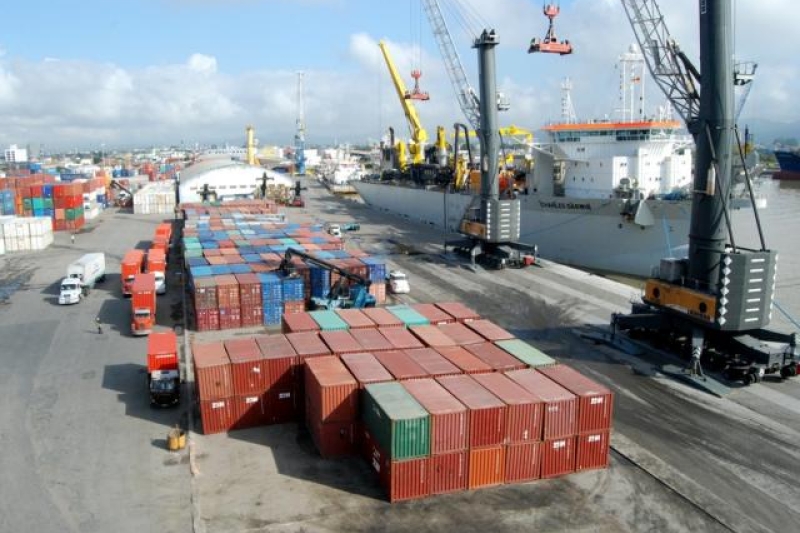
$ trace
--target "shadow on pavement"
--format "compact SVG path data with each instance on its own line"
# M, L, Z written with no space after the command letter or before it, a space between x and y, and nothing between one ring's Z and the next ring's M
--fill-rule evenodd
M147 377L146 368L144 364L125 363L106 365L104 368L101 386L105 389L117 392L118 400L125 405L125 415L146 420L160 424L167 428L175 427L177 423L182 428L186 428L186 395L182 395L181 403L173 407L151 407L147 385ZM165 449L165 443L160 448Z

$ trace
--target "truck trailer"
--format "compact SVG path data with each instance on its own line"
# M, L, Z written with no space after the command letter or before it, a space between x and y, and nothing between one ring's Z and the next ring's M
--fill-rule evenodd
M103 252L86 254L77 260L69 264L67 268L66 276L61 282L58 303L64 305L78 303L82 297L86 296L96 283L104 281L105 277L105 257Z
M121 263L121 275L122 292L124 296L130 296L133 282L135 276L143 271L144 261L144 257L145 255L143 250L129 250L124 256Z
M156 304L155 275L152 273L140 273L135 275L131 287L131 308L132 314L131 331L134 336L149 335L151 332L155 323Z

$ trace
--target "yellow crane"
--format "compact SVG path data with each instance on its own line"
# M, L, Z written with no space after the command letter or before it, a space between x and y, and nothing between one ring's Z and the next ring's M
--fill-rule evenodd
M385 42L381 40L379 45L394 85L410 129L411 137L408 147L413 164L420 164L424 162L424 152L425 144L428 139L428 134L421 124L418 114L412 102L411 94L407 89L396 67ZM401 170L405 170L407 163L405 155L405 147L401 140L396 148L398 155L398 165Z

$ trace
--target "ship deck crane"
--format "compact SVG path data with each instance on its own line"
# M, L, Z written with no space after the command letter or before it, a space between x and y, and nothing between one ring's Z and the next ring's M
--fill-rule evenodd
M425 143L429 140L427 132L423 127L416 110L413 104L413 100L428 99L426 98L412 98L410 93L407 89L396 67L389 51L388 46L385 42L381 40L379 45L394 85L397 94L410 129L411 138L409 144L409 150L413 164L420 164L424 162ZM403 158L398 157L398 166L401 171L406 169L407 163Z
M616 342L616 331L632 331L650 338L661 338L690 356L689 366L677 375L702 387L711 387L703 370L704 364L720 370L728 380L759 381L766 373L778 373L784 378L797 375L799 356L795 333L782 333L766 329L772 314L777 253L766 248L755 203L753 208L761 242L760 250L737 247L731 227L727 201L731 180L733 136L737 133L735 123L733 47L731 2L724 0L700 0L700 70L694 66L669 34L656 0L623 0L623 5L653 78L686 123L696 142L695 171L688 257L684 259L662 259L657 277L646 281L642 302L633 304L631 314L613 314L611 341ZM750 180L746 175L746 182L752 196Z
M304 106L304 72L297 72L297 108L296 131L294 140L295 144L295 170L297 175L305 175L306 171L306 160L304 151L305 145L305 129Z

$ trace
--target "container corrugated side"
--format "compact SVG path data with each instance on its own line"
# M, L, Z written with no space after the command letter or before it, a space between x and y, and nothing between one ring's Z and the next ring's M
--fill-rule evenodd
M608 467L610 446L610 431L600 431L581 434L576 437L576 465L575 470L580 471L592 469L600 469Z
M353 422L333 421L324 423L317 421L308 426L309 432L316 447L322 457L327 458L338 457L355 454L355 428Z
M261 351L253 338L242 338L238 339L225 339L224 344L231 363L231 373L234 395L240 395L260 394L266 390L267 386L266 370L265 363Z
M297 384L299 372L298 366L299 362L295 349L283 333L278 335L262 335L254 338L261 351L264 359L266 390L276 387L283 389L293 389Z
M378 475L379 481L386 494L389 501L394 502L424 498L430 495L431 485L430 459L426 457L398 461L394 460L376 444L373 444L369 461L372 468Z
M546 479L565 475L574 472L576 463L575 451L575 447L576 440L574 436L554 439L546 440L541 443L542 449L541 456L542 460L541 473L541 478Z
M555 360L529 344L519 339L504 340L496 341L495 344L531 368L540 368L553 366L557 364Z
M230 362L222 342L212 342L210 343L196 343L192 345L193 360L195 371L195 382L197 387L199 400L227 399L234 395L230 369Z
M506 446L505 457L505 483L522 483L539 479L541 475L541 442L532 442L514 443Z
M468 476L468 451L457 452L435 455L431 456L430 460L431 480L431 494L443 494L463 491L467 489Z
M506 405L477 382L467 375L447 376L437 378L437 381L463 404L468 408L468 448L474 448L501 445L505 439Z
M500 485L504 483L505 471L505 445L494 446L479 448L474 448L469 450L468 480L468 488L472 489Z
M378 446L389 454L390 459L394 461L428 456L430 452L430 416L427 412L399 382L367 384L364 390L362 412L363 421Z
M200 400L200 410L203 433L206 435L228 431L232 426L234 419L232 398L224 398L226 399Z
M530 441L536 441L541 440L544 405L543 401L503 374L497 373L473 375L474 379L507 405L507 414L505 426L505 443L514 443Z
M573 368L565 365L560 365L549 368L541 368L540 372L574 394L578 397L578 420L577 433L596 432L610 429L612 423L613 409L613 392L609 389L581 374Z
M577 397L567 390L534 369L525 369L506 373L507 376L544 401L543 429L542 440L548 440L557 438L574 436L577 431Z
M245 395L237 395L229 399L233 405L233 422L230 429L243 429L261 426L268 423L266 400L262 394L249 394Z
M435 455L464 450L467 448L468 424L468 409L451 394L433 379L423 379L404 382L403 386L422 406L430 414L431 440L431 454Z
M325 422L351 422L355 420L357 409L356 405L358 384L341 361L336 356L328 356L308 359L305 363L305 373L306 419L310 426L318 421Z

